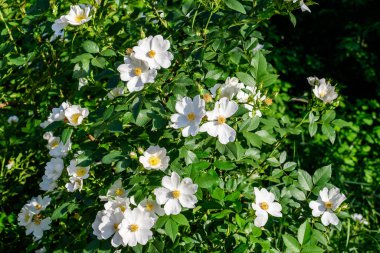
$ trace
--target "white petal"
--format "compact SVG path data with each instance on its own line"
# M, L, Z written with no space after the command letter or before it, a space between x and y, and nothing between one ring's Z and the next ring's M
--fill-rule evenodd
M165 205L164 208L166 215L170 215L173 214L175 215L180 213L181 211L181 205L180 205L178 200L176 199L169 199Z

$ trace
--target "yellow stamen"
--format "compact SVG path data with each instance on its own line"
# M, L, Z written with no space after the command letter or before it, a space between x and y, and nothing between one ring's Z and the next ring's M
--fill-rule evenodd
M222 124L224 124L226 122L226 118L222 116L218 116L217 121L219 125Z
M261 202L259 205L261 209L265 210L266 212L269 208L269 204L268 206L267 202Z
M79 177L83 177L87 172L86 168L82 167L77 167L76 171L76 175Z
M53 149L59 146L59 140L58 139L54 139L50 145L52 149Z
M190 121L193 121L195 118L195 114L192 112L187 115L187 119Z
M333 205L334 204L330 201L326 201L328 202L324 202L324 205L326 209L331 209Z
M38 211L39 210L42 208L42 205L41 205L37 203L36 205L35 203L35 207Z
M327 92L324 90L320 91L319 90L319 94L322 99L325 95L326 97Z
M152 166L157 166L161 161L162 160L158 157L156 156L152 156L148 159L148 163Z
M121 211L124 212L125 212L126 208L126 207L122 205L120 206L119 206Z
M79 23L83 20L87 18L86 17L84 14L79 14L75 16L74 20L78 23Z
M119 223L114 224L113 226L116 231L119 230Z
M145 208L148 212L152 212L154 209L154 205L151 203L147 203Z
M73 114L70 118L72 123L77 124L78 124L78 120L81 115L80 113L75 113L77 114Z
M118 196L120 196L124 194L124 189L120 188L117 188L115 191L115 195Z
M140 76L142 73L142 69L138 67L137 66L134 70L134 74L137 76Z
M151 58L154 58L156 54L157 53L153 50L151 50L148 52L148 56Z
M139 226L137 224L133 224L129 226L129 230L132 232L136 232L139 228Z
M42 218L41 214L38 214L33 217L33 222L37 225L39 225L41 222L41 218Z
M180 196L180 191L176 190L171 192L173 198L178 199Z

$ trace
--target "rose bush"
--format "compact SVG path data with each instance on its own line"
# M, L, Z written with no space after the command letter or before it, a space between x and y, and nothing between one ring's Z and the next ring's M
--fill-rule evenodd
M18 224L35 237L27 251L45 247L48 251L61 250L111 251L117 249L128 252L176 252L180 251L235 252L269 251L274 252L322 252L331 249L330 237L342 228L342 221L348 218L345 190L340 191L330 182L334 167L328 164L320 168L306 169L297 160L295 145L318 134L331 143L335 142L338 129L350 124L335 117L340 98L331 81L314 77L305 77L308 96L290 99L281 87L275 70L266 60L265 42L259 31L273 14L288 15L295 25L294 10L310 11L308 1L245 1L229 0L199 1L185 0L180 1L105 1L83 2L79 5L61 2L43 7L44 1L37 1L33 7L40 22L38 38L46 51L43 67L35 56L19 52L19 57L9 53L4 61L9 65L33 69L32 73L42 71L49 76L40 81L58 93L50 94L38 110L38 118L34 122L41 137L47 141L45 150L41 150L41 178L32 186L39 189L38 196L25 203L18 216ZM290 118L283 105L288 102L303 104L302 118ZM19 124L12 118L9 124Z

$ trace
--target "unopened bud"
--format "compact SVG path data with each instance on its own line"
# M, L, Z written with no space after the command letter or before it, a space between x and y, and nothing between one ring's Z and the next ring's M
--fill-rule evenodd
M142 155L144 153L144 149L140 147L139 146L137 150L140 155Z
M204 99L206 103L209 103L213 101L211 100L213 100L211 95L209 93L205 93L204 95L203 93L203 99Z
M265 101L264 101L266 105L270 106L273 102L274 101L270 98L266 98Z
M130 158L132 159L136 159L137 157L137 153L133 151L132 150L129 154Z

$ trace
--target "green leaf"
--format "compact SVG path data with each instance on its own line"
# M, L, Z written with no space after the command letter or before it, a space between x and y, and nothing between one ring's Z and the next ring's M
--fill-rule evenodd
M312 178L315 185L318 186L323 186L330 180L332 173L331 165L328 165L316 170Z
M307 246L303 247L302 251L300 252L305 253L321 253L325 251L325 250L315 245L310 245L312 246Z
M106 120L110 118L114 110L114 106L112 105L108 107L103 114L103 120Z
M322 232L318 230L314 229L312 233L313 234L313 238L314 238L319 242L326 246L328 246L328 242L326 238Z
M296 17L291 13L289 13L289 16L290 20L294 27L296 27Z
M291 251L292 252L300 252L300 246L296 239L290 235L289 234L286 234L282 235L285 246L286 244L287 249Z
M243 253L247 252L248 246L248 245L243 243L241 244L237 247L234 249L232 253Z
M165 227L165 232L171 239L174 242L178 232L178 225L174 220L170 219L166 222Z
M311 227L308 221L306 221L299 227L297 235L298 242L302 245L306 244L310 239L311 237Z
M261 130L254 133L257 134L261 138L263 142L270 144L272 144L276 142L276 140L270 133L265 130Z
M322 122L325 123L329 123L333 120L335 119L336 115L335 111L333 110L328 110L322 117Z
M323 123L322 126L322 132L325 136L329 138L330 141L333 145L334 141L335 143L336 133L333 127L328 123Z
M214 189L211 194L212 197L217 200L221 200L220 201L224 199L225 195L225 194L224 190L218 187Z
M179 215L174 215L170 216L171 218L172 219L178 224L180 225L189 226L189 223L186 217L182 214L177 214Z
M224 0L225 3L227 7L228 7L233 10L237 11L241 13L246 14L246 12L243 5L238 1L236 0Z
M256 81L255 80L250 74L242 72L237 72L236 74L239 80L245 84L246 85L250 86L254 86L256 85Z
M102 159L102 163L105 164L110 164L115 161L117 161L123 158L122 153L121 151L114 151L116 150L112 151L108 154L103 157Z
M290 188L290 192L294 198L300 201L302 201L306 200L306 196L305 193L294 186Z
M312 122L314 123L310 123L309 126L309 133L312 138L316 133L318 129L318 126L316 122Z
M312 178L309 173L303 170L298 170L298 179L299 183L303 190L308 191L312 191L310 190L314 187L313 186Z
M102 51L99 53L103 56L107 57L116 56L115 50L114 52L112 49L106 49Z
M95 57L97 58L93 58L91 61L91 63L92 65L103 69L107 63L106 59L103 57Z
M82 43L83 50L84 49L86 52L91 53L98 53L99 51L99 47L95 42L88 40L87 40Z
M231 170L235 168L236 166L235 164L228 161L218 160L213 163L215 167L221 170Z
M196 181L199 187L204 188L212 188L212 186L217 184L219 181L219 177L215 171L211 169L211 170L208 171L208 173L200 173L200 175Z
M59 206L59 207L55 209L51 217L52 220L55 220L63 217L68 211L68 206L72 203L65 203Z
M347 122L341 119L336 119L332 121L332 125L333 124L338 127L341 128L345 127L349 127L353 125L352 124L351 122Z
M297 165L297 163L293 162L286 162L283 167L284 170L287 171L291 171L295 169Z
M67 144L66 143L70 138L73 132L73 128L68 128L64 129L62 133L61 140L63 144Z

